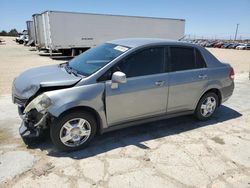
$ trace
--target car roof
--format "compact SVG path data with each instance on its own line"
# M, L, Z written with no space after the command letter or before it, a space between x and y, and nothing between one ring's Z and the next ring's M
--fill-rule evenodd
M199 45L192 44L190 43L173 40L168 39L150 38L128 38L124 39L120 39L109 41L107 42L110 43L118 45L125 46L132 48L141 47L139 46L157 45L176 45L197 47Z

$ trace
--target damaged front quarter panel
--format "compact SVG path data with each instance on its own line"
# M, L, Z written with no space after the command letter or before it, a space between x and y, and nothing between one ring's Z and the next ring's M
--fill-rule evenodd
M51 100L53 104L48 108L48 113L55 117L59 117L60 115L68 110L75 108L83 108L85 107L90 108L95 111L97 116L99 116L100 124L100 128L106 128L107 126L105 110L104 103L105 102L103 97L104 93L105 86L104 83L93 83L95 84L81 85L81 86L64 89L46 92L46 94Z
M23 138L26 138L37 137L41 136L41 133L48 128L47 123L48 125L48 121L51 121L51 117L47 111L48 107L52 104L50 99L48 98L46 94L43 93L35 98L28 104L24 110L23 118L23 122L19 130L20 133Z

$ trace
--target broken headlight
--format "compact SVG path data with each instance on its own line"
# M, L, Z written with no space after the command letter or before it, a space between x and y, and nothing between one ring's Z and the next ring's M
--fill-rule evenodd
M24 113L26 113L33 109L35 109L40 113L44 114L48 108L52 103L50 98L45 94L42 94L38 96L30 102L24 110Z

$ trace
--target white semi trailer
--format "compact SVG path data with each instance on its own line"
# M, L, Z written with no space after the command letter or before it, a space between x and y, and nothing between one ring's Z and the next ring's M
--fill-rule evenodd
M35 14L33 16L32 15L34 24L35 30L35 44L38 48L39 49L45 49L45 36L44 32L45 28L43 22L42 14Z
M34 22L32 21L26 21L28 36L29 36L29 40L27 45L31 45L34 44L35 40L35 31Z
M107 41L120 38L147 37L152 38L161 38L178 40L184 36L185 30L185 19L156 18L150 17L127 16L99 14L81 13L68 12L52 11L46 11L41 14L42 22L42 28L39 28L40 36L40 44L39 42L40 48L47 48L50 52L57 51L68 53L80 52L104 42Z

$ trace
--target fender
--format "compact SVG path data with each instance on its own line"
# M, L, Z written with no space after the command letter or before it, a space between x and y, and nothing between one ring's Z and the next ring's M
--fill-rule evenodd
M196 107L198 104L198 103L203 95L208 91L212 89L218 89L220 92L221 95L221 88L223 87L222 83L218 80L209 80L205 88L201 93L201 94L198 98L195 103L194 109L196 109Z
M99 115L101 123L102 128L106 128L107 126L106 116L104 104L104 96L103 98L104 90L104 83L95 83L97 84L86 85L64 89L46 92L46 95L51 99L52 103L52 105L48 108L48 112L53 116L55 117L59 117L62 113L73 108L80 107L87 107L92 109Z

